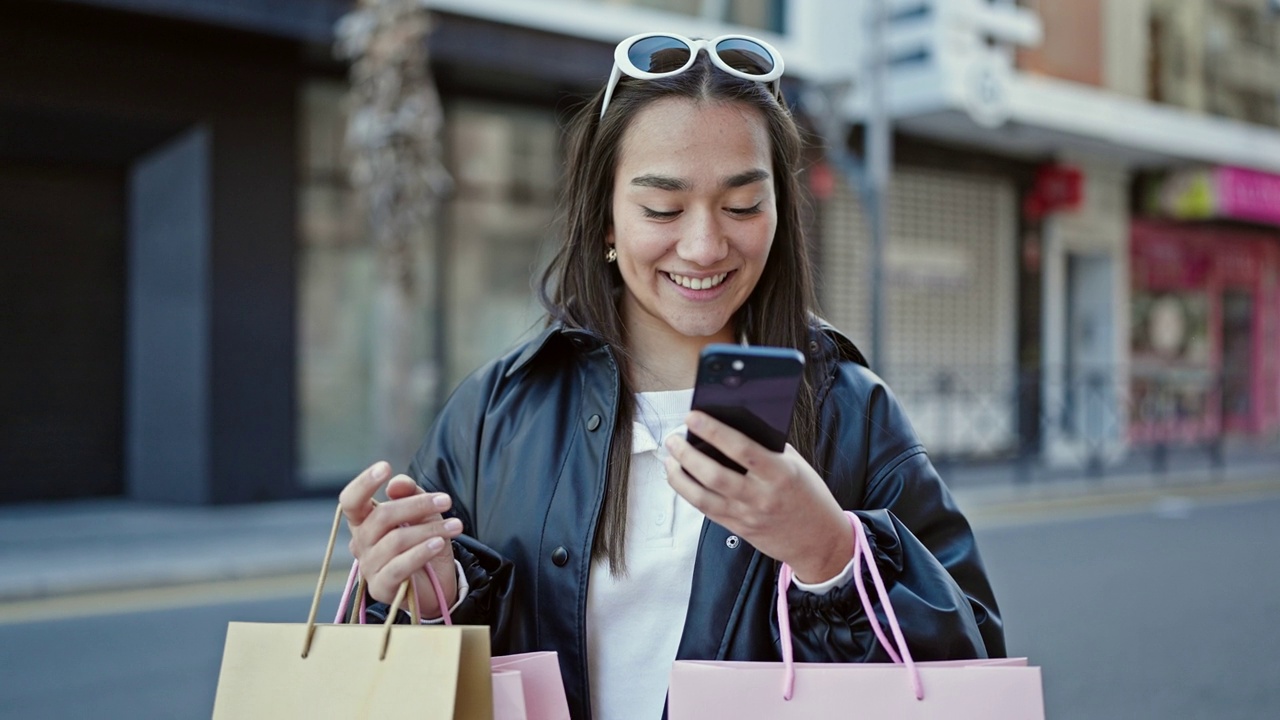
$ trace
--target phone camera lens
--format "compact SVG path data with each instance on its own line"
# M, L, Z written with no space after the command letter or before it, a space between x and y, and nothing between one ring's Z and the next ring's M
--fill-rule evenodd
M718 361L713 361L709 364L709 368L712 373L720 373L723 369L723 363L717 360Z
M724 378L723 383L726 387L735 388L741 385L742 381L742 377L739 375L730 375Z

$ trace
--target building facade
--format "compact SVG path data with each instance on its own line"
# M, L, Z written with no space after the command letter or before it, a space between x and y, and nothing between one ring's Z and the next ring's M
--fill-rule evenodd
M5 338L23 351L6 356L0 451L14 468L0 486L0 502L105 495L183 502L243 502L330 492L375 458L370 401L376 338L369 321L378 281L361 206L345 175L346 69L332 57L333 24L349 5L326 0L17 2L0 35L18 71L0 87L0 240L22 259L6 266ZM1275 217L1224 210L1194 190L1223 174L1263 178L1226 195L1267 193L1280 169L1280 130L1276 126L1277 20L1266 0L893 0L886 3L886 107L895 129L885 253L882 368L933 453L955 458L1033 457L1050 464L1107 463L1145 444L1220 432L1272 438L1280 425L1280 332ZM428 0L433 26L427 49L445 113L443 143L454 189L416 249L423 281L413 299L421 322L411 388L424 407L422 430L460 378L534 329L541 318L532 282L555 246L564 120L608 78L613 44L632 33L663 28L692 37L745 31L769 39L788 60L788 93L805 125L816 126L799 100L811 87L852 87L836 110L857 156L869 111L868 0L540 0ZM870 235L857 188L816 154L804 180L812 195L823 313L870 350Z

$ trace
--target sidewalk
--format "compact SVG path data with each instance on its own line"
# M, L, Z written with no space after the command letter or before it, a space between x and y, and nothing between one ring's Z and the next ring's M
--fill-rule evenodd
M300 573L318 574L337 499L308 500L225 507L191 507L136 503L122 498L0 506L0 603L83 593ZM349 562L345 525L335 548L335 568Z
M0 603L89 593L318 572L336 503L330 499L294 501L230 507L181 507L138 503L119 499L0 506ZM1054 477L1021 484L1009 481L1007 468L943 470L963 510L977 528L1145 508L1177 512L1195 498L1224 500L1280 494L1280 464L1270 461L1230 466L1213 474L1197 467L1158 475L1139 473L1102 477ZM349 559L345 526L335 551L334 567L341 571Z

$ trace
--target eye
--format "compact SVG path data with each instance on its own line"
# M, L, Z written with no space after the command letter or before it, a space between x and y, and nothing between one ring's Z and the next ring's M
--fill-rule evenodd
M641 206L644 217L652 219L671 219L677 216L680 212L679 210L669 211L659 211L643 206Z
M747 208L726 208L727 212L736 216L743 217L755 215L761 212L761 203L759 203Z

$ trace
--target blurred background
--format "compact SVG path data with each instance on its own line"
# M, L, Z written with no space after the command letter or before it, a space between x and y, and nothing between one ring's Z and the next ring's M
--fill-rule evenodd
M0 662L21 674L0 690L0 716L199 717L209 713L227 618L301 622L337 488L380 456L401 467L458 380L535 329L541 314L530 283L558 241L557 202L566 118L608 78L614 44L637 31L668 30L695 38L747 32L774 43L787 62L784 92L811 141L803 179L823 314L852 337L894 389L976 526L1008 618L1011 650L1043 666L1050 717L1270 717L1280 715L1277 566L1270 558L1280 499L1280 2L1272 0L310 0L5 0L0 13L0 271L0 460ZM417 205L396 207L378 163L406 160Z

